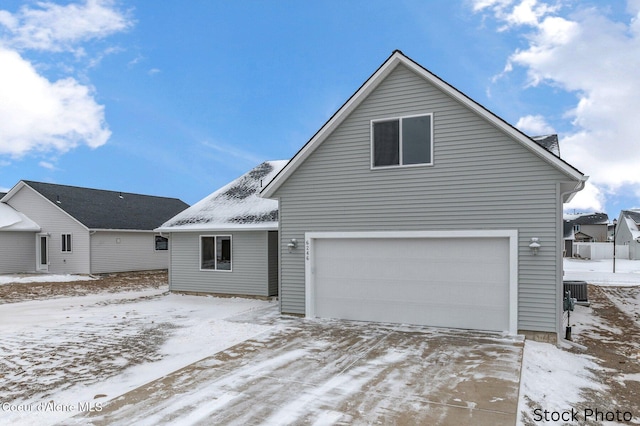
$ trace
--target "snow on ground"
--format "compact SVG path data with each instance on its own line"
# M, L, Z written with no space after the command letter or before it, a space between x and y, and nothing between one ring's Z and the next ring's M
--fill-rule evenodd
M165 293L165 289L101 294L15 303L0 305L0 378L0 405L0 423L26 425L54 424L79 413L81 403L94 407L148 382L236 344L271 328L263 325L225 321L225 318L258 309L273 310L276 303L252 299L201 297ZM50 402L72 406L69 410L51 408L38 410L39 404ZM32 407L32 411L20 412L18 407Z
M616 273L613 273L613 263L612 259L597 260L584 260L578 259L564 258L564 280L571 280L586 281L591 284L602 286L636 286L640 285L640 261L623 259L616 259Z
M6 284L19 283L51 282L61 282L82 281L92 280L96 279L85 275L76 275L64 274L60 275L48 274L37 274L35 275L0 275L0 285Z
M576 407L584 398L584 392L593 391L607 391L606 387L595 372L603 372L603 368L598 365L595 358L584 353L570 352L552 345L528 340L525 344L523 359L518 414L518 424L558 424L554 421L546 422L535 415L535 408L561 413ZM612 272L612 260L583 260L566 258L564 262L565 280L578 280L607 288L606 295L619 309L640 321L640 261L616 259L616 274ZM578 305L571 315L574 335L581 334L595 336L603 329L614 335L624 336L624 330L607 324L595 314L591 307ZM630 380L640 379L640 375L630 375L624 378ZM616 286L625 287L625 291L619 292ZM612 341L602 343L616 344Z
M550 344L531 341L526 341L522 364L520 392L520 397L518 406L519 418L519 425L524 423L523 415L529 421L533 420L537 425L535 409L539 409L562 413L569 410L582 400L581 392L588 389L595 390L604 390L604 386L598 380L592 370L602 370L589 356L571 353Z

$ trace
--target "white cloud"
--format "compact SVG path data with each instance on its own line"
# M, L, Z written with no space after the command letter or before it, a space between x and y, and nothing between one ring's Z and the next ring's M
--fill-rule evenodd
M589 187L575 201L590 199L594 209L601 208L605 199L623 185L634 185L640 188L640 174L638 170L640 151L637 147L638 130L637 121L640 114L640 81L637 71L640 67L640 0L629 1L626 9L634 14L616 18L611 16L607 6L576 9L576 3L546 2L531 0L521 0L517 2L492 2L476 0L473 8L487 14L489 10L495 19L510 29L523 28L527 30L526 46L515 51L508 60L505 73L518 66L527 70L529 87L533 87L544 84L574 94L577 100L575 106L565 113L566 123L574 127L561 140L563 158L591 177Z
M40 161L39 164L39 166L45 168L49 170L56 170L56 169L55 165L49 162L44 161Z
M576 194L570 203L564 204L564 210L568 212L570 211L585 212L605 212L605 196L601 190L591 182L587 181L584 189Z
M111 134L104 120L104 107L96 103L90 88L80 84L74 78L66 78L52 83L37 73L31 64L24 59L16 52L0 48L0 115L3 119L0 128L0 154L19 156L31 151L44 151L53 150L64 152L81 144L94 148L103 145Z
M60 5L50 2L36 2L38 8L22 7L16 15L10 15L5 11L0 17L0 24L4 25L10 35L4 40L8 45L16 48L55 51L75 50L78 43L101 38L126 30L132 26L132 21L119 11L114 8L113 1L107 0L87 0L82 4L71 3L66 5Z
M96 148L107 142L111 133L105 120L104 107L96 102L94 88L88 84L82 84L71 75L72 68L61 68L57 59L46 56L69 77L51 81L39 73L38 69L47 69L50 64L33 62L25 55L25 51L72 52L76 60L83 60L87 68L96 67L104 55L120 51L117 47L108 47L95 55L84 45L89 41L103 38L131 27L134 22L123 12L119 11L111 0L85 0L84 2L59 5L48 1L38 2L33 6L23 6L14 14L0 9L0 99L0 155L18 157L29 153L50 151L65 152L80 145Z
M521 117L515 126L517 128L526 134L533 136L552 134L555 133L554 129L548 124L543 116L539 115L526 115L528 116Z

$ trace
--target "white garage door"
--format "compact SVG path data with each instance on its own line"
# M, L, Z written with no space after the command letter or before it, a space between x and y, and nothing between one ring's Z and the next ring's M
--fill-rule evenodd
M471 329L514 332L514 311L510 308L512 279L510 257L510 237L497 237L467 238L317 238L310 240L308 255L308 290L312 292L308 298L313 316L357 320L413 324Z

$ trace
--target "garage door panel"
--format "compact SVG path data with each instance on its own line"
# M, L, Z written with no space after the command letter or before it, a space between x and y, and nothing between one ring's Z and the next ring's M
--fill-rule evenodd
M316 316L358 320L391 322L502 331L509 328L509 238L472 238L466 239L420 238L370 238L336 239L328 238L315 240L312 269L314 285L312 298Z

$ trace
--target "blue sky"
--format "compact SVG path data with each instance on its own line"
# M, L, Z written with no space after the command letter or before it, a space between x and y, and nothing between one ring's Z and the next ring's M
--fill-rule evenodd
M151 1L101 0L41 2L4 0L0 9L0 190L6 190L22 179L175 197L192 204L266 159L290 159L396 48L527 134L559 133L562 156L590 177L590 185L567 209L582 211L604 210L612 217L622 208L640 207L640 147L637 143L640 87L636 70L640 68L640 1L510 0L412 1Z

